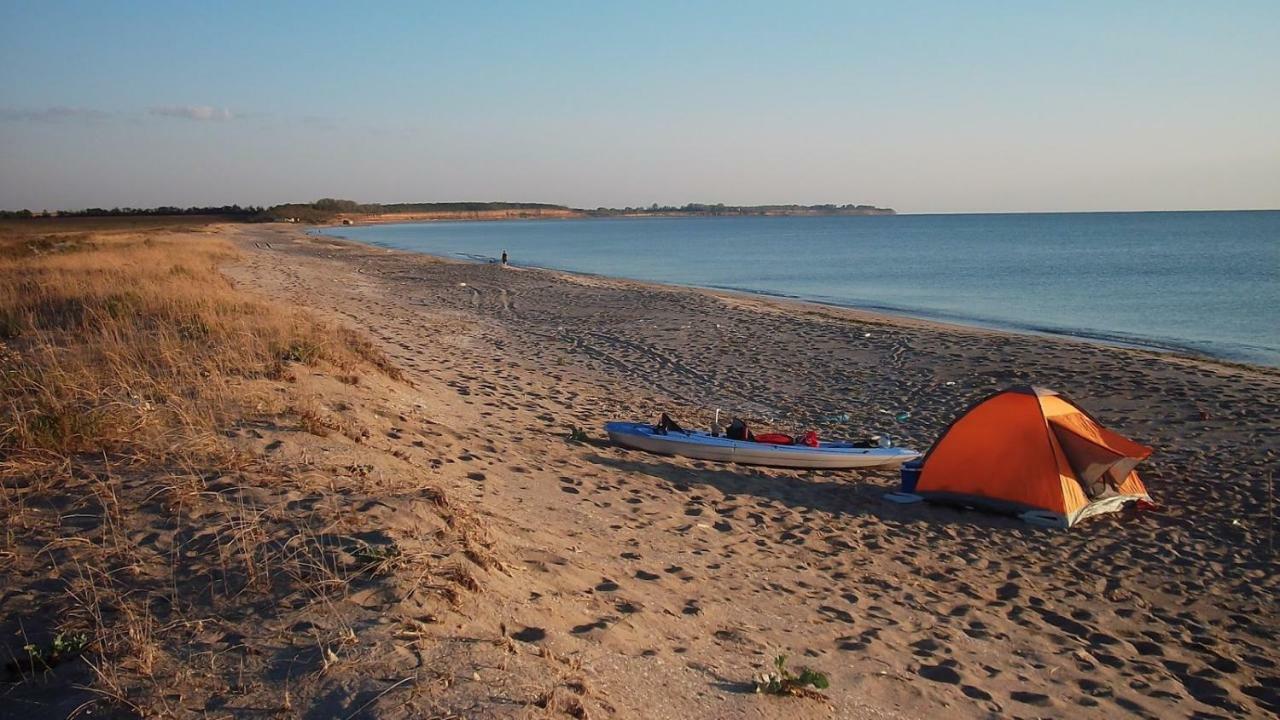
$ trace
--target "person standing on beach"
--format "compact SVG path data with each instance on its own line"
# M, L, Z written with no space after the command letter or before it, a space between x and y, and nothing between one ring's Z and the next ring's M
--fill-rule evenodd
M501 264L504 268L508 263L508 255L506 250L504 249L501 255Z

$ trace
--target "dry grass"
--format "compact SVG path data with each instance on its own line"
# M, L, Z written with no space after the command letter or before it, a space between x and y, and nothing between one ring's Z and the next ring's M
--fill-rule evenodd
M271 306L236 291L216 267L232 258L233 248L217 238L138 233L77 235L12 238L0 245L0 329L5 371L0 383L4 406L0 428L0 450L25 454L45 452L57 456L85 452L128 453L143 462L206 455L218 447L211 434L230 418L256 412L258 400L245 391L247 380L287 378L290 363L327 367L345 377L358 376L359 368L371 366L395 375L387 359L366 340L347 329L326 326L302 312Z
M234 450L224 434L229 426L257 418L321 435L344 426L292 386L293 366L302 365L353 386L372 373L399 378L399 373L372 344L351 330L322 323L304 312L263 302L238 291L217 269L236 252L216 235L149 230L49 232L45 223L37 234L0 226L0 575L15 593L0 596L0 631L23 642L0 646L0 706L21 701L48 708L71 687L88 687L87 709L101 703L138 716L189 714L194 698L261 692L264 661L238 645L209 640L211 629L251 636L276 620L275 629L325 619L311 637L327 673L355 636L341 601L359 584L407 585L406 597L421 590L450 602L478 586L462 557L493 567L487 539L437 492L414 487L415 501L438 513L440 528L426 543L369 545L353 506L372 499L361 487L309 486L302 476ZM60 648L67 637L86 638L79 670L38 666L31 659L71 660ZM239 653L236 668L225 658ZM41 699L50 686L55 700Z

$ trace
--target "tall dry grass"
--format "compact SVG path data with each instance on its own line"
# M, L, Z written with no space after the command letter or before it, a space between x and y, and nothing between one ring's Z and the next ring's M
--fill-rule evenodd
M0 556L0 578L22 593L0 594L0 627L23 638L16 648L6 639L0 681L34 682L74 651L93 672L86 686L118 708L142 715L175 713L169 699L175 686L202 687L186 649L194 628L222 611L250 615L244 607L297 593L327 605L350 578L369 574L365 563L351 557L350 541L332 534L333 516L350 513L336 501L300 513L277 488L252 487L254 482L288 481L235 452L222 433L230 425L250 419L279 417L297 404L279 393L300 363L349 380L374 371L400 378L385 356L357 332L320 321L304 311L263 301L238 290L217 268L237 254L220 236L196 231L20 232L0 227ZM60 597L47 590L52 582L64 588ZM0 704L8 702L4 683L0 682Z
M125 454L139 461L162 461L217 451L216 429L230 418L252 413L258 400L246 391L246 380L286 378L289 364L326 365L349 375L368 365L396 375L385 357L357 334L345 328L329 326L300 311L267 304L238 292L216 266L235 257L231 245L211 235L128 233L10 238L0 246L0 346L4 371L0 381L0 453L61 456L86 452Z

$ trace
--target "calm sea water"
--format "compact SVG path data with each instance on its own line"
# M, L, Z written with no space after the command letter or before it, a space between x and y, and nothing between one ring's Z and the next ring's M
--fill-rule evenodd
M1280 211L982 215L908 215L881 217L717 217L451 222L352 227L325 231L368 243L446 256L487 260L509 251L512 263L651 281L755 292L982 326L1076 336L1280 366Z

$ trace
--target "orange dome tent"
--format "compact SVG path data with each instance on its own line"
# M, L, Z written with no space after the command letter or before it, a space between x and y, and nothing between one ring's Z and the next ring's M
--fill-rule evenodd
M1016 511L1027 521L1069 528L1084 517L1120 509L1128 501L1151 499L1134 468L1153 451L1107 429L1079 407L1054 391L1030 387L1016 387L996 393L973 406L947 429L926 455L915 492L924 499Z

